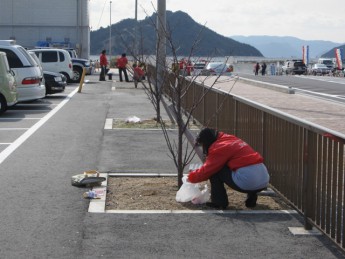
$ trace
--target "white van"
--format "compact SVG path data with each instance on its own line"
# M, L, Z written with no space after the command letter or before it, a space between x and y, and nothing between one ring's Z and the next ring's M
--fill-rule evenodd
M8 62L11 69L14 72L17 85L18 98L18 102L29 101L40 99L45 97L45 86L43 82L43 74L37 66L35 62L27 51L21 46L16 44L15 40L0 40L0 51L5 52L7 57Z
M45 49L31 49L28 51L33 52L34 52L40 61L44 71L48 71L53 72L60 73L66 76L66 77L69 83L73 77L73 70L72 61L70 55L67 50L59 49L47 48L43 48Z
M0 52L0 114L6 111L9 106L14 106L17 102L17 97L16 82L14 77L14 73L10 71L10 69L6 55L4 52Z
M319 64L323 64L327 66L328 68L333 69L335 66L335 62L334 64L333 59L329 58L319 58L318 61Z

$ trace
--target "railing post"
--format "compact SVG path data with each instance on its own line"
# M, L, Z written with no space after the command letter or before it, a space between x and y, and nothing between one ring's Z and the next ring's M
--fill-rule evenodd
M201 123L204 125L206 120L206 105L205 98L207 98L207 95L205 95L206 88L205 87L201 88L203 89L202 96L204 96L202 102L202 117L203 119Z
M234 106L234 135L238 135L237 134L238 128L237 130L238 124L238 102L237 100L233 100L235 101Z
M309 221L310 207L310 202L312 202L311 196L311 192L312 188L310 188L311 181L309 181L309 162L309 155L308 130L304 128L304 138L303 159L303 198L304 218L304 228L307 230L311 230L312 226Z

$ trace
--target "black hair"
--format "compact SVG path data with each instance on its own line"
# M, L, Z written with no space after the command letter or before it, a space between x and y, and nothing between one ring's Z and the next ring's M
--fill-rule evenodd
M105 54L106 52L106 50L102 50L102 52L100 53Z
M122 53L122 57L126 57L126 53Z
M211 145L217 140L218 132L217 130L209 128L205 128L201 130L196 139L196 143L203 146L203 152L206 156L208 154L208 150Z

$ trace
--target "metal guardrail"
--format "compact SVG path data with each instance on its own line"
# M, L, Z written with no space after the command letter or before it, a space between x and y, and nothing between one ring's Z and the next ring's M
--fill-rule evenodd
M304 216L306 229L310 229L313 225L329 237L341 248L345 249L345 196L344 183L345 179L344 154L345 135L306 121L269 107L235 95L229 94L218 89L214 89L192 82L184 85L182 103L184 111L189 113L195 103L202 99L198 106L192 111L193 117L203 125L236 135L247 142L263 155L265 162L270 174L270 183L273 189L281 195L298 211ZM163 93L174 99L174 91L166 83ZM177 80L172 76L169 81Z

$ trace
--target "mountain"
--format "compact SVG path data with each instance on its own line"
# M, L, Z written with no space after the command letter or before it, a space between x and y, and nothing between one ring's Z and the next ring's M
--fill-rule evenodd
M342 44L329 41L315 40L304 40L294 37L287 36L283 37L277 36L229 36L234 40L248 44L249 44L258 49L265 57L270 58L302 58L302 46L307 45L309 46L309 54L310 58L317 58L321 56L326 52L335 47L336 47Z
M345 44L338 46L330 50L321 56L323 58L335 58L335 49L337 48L342 49L343 53L343 55L342 59L344 59L345 57L344 58L345 51L344 53L345 48Z
M167 48L167 55L172 55L172 49L175 49L176 56L187 56L191 54L195 56L213 57L218 56L254 56L263 57L260 51L246 43L241 43L237 41L221 35L202 25L196 22L187 14L181 11L174 12L168 11L166 13L167 28L172 42ZM156 13L150 16L141 21L136 21L133 19L126 19L111 25L111 30L112 54L118 55L124 52L130 55L135 47L134 41L135 31L137 27L137 37L136 48L143 54L155 54L156 44L156 33L154 27L156 19ZM91 55L97 55L104 49L109 50L109 44L110 28L106 27L90 33L90 49Z

